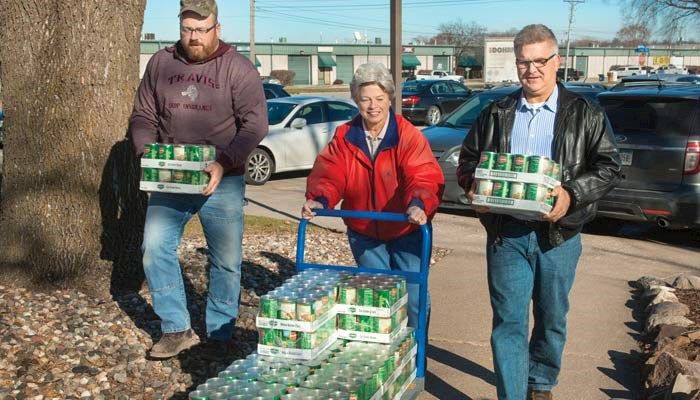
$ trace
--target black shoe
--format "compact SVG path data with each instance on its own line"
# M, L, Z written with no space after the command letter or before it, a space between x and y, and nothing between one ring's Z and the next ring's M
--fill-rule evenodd
M160 359L165 359L170 358L191 347L199 343L199 337L190 329L183 332L169 333L165 333L161 338L151 349L149 353L150 357Z

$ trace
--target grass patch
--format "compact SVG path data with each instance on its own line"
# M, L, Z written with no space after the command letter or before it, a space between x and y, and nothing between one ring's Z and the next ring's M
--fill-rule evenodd
M260 216L245 215L245 234L263 235L286 234L296 234L299 225L295 222ZM201 222L196 214L185 227L183 236L188 238L199 237L203 237ZM307 225L307 232L326 232L326 229L311 225Z

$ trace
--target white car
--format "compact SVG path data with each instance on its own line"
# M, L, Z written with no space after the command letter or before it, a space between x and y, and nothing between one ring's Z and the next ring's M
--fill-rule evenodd
M248 158L245 178L247 183L253 185L262 185L269 180L273 173L310 169L320 151L332 138L337 127L348 121L358 114L358 110L354 102L349 99L323 96L292 96L267 100L269 130L268 134L252 152Z
M442 80L451 80L456 81L462 83L464 82L464 77L459 75L453 75L443 71L436 70L431 72L421 73L425 71L420 71L416 76L416 80L435 80L433 79Z

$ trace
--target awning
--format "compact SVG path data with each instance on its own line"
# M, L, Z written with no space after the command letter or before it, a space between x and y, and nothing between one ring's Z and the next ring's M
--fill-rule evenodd
M257 56L255 58L255 66L257 67L261 67L262 64L261 63ZM250 54L249 52L245 52L242 51L238 52L242 55L243 55L248 58L250 58Z
M482 66L481 64L475 57L471 56L462 56L461 58L460 56L458 63L458 67L469 67L469 68Z
M318 54L318 67L321 68L331 68L336 66L336 62L330 54Z
M416 67L422 65L420 61L415 55L411 54L403 54L402 57L402 69L415 69Z

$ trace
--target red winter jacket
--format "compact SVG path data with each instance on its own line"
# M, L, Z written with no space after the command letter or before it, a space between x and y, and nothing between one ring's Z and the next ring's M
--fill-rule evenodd
M307 180L306 198L317 200L332 209L343 199L342 209L349 210L374 211L405 213L409 205L417 205L424 210L429 219L433 217L440 202L444 185L444 177L427 141L420 131L404 118L391 112L387 132L380 144L374 161L370 158L361 116L338 127L332 140L320 153ZM419 228L414 224L347 218L343 220L348 228L360 234L386 241L405 235Z

